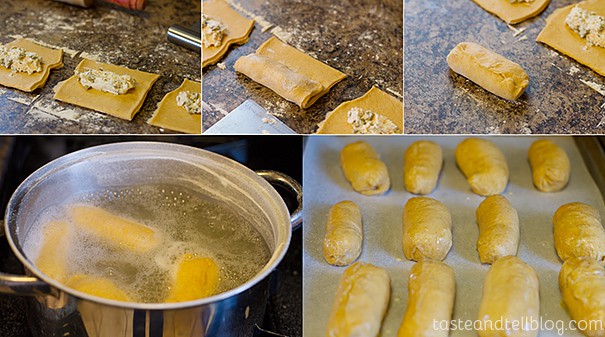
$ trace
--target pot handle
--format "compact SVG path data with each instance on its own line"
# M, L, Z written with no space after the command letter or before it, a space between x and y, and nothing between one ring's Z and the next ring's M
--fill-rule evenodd
M0 293L24 296L28 296L49 295L58 296L58 292L48 284L34 277L28 276L7 274L0 271ZM5 236L4 221L0 219L0 237Z
M302 187L296 180L285 174L277 171L267 170L260 170L255 172L271 184L280 186L286 188L296 196L296 200L298 205L295 211L291 213L291 225L293 230L297 229L302 223Z

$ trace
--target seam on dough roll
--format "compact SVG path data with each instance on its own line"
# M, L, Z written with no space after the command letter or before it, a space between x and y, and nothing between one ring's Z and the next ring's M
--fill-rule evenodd
M404 182L405 188L408 192L416 194L429 194L436 188L443 162L442 149L438 144L430 141L418 141L411 144L405 152L404 157Z
M345 266L355 261L361 253L363 236L362 231L362 217L361 210L354 202L346 200L338 203L331 207L329 212L323 250L324 257L329 264L337 266Z
M484 196L499 194L505 190L508 183L509 175L508 167L505 156L495 144L487 140L475 138L469 138L464 140L456 147L455 154L456 162L458 166L467 179L474 193Z
M503 196L499 195L488 196L488 197L482 201L476 211L476 217L479 230L479 237L477 243L477 248L481 262L490 264L494 262L498 259L508 255L517 255L519 239L519 220L517 212L507 199Z
M408 282L408 300L405 314L398 332L398 337L449 337L449 325L447 329L435 329L435 322L439 322L441 328L441 322L447 321L451 321L455 298L455 277L453 269L442 262L431 260L424 260L417 263L412 267Z
M559 274L559 284L562 294L563 301L571 318L577 322L583 321L595 323L582 325L584 334L589 337L603 337L605 333L602 328L605 327L605 297L605 270L602 263L587 257L576 257L568 260L564 263Z
M578 202L572 202L564 205L558 208L553 217L555 247L558 255L564 261L574 257L586 256L596 260L603 261L605 258L605 231L601 223L601 218L598 210L589 205Z
M552 142L547 140L539 140L532 143L528 151L528 156L532 172L532 179L535 187L542 192L555 192L564 189L569 180L570 174L570 161L564 149L561 148Z
M247 76L256 82L267 87L285 99L298 105L303 109L307 108L311 99L322 92L325 88L318 82L299 74L282 63L267 57L255 54L249 54L238 59L234 66L235 70Z
M451 232L452 221L450 213L447 207L440 202L434 199L426 197L414 197L408 200L404 208L402 220L403 224L403 233L402 244L405 256L409 260L421 261L426 258L436 260L444 260L452 246L452 230Z
M346 269L341 276L335 296L327 330L327 337L374 337L378 336L390 299L390 278L385 269L369 264L361 262L356 262Z
M529 84L529 77L520 65L480 45L470 42L461 42L447 55L447 63L453 71L469 79L495 95L510 100L515 100L520 97Z
M381 161L379 155L370 144L363 141L358 141L347 145L342 149L340 157L340 163L345 177L355 191L365 195L377 195L382 194L389 190L390 184L389 172L385 163Z
M517 257L511 256L506 256L494 262L488 271L484 282L483 293L479 310L478 320L482 322L483 329L477 331L480 337L537 337L540 328L533 326L527 322L540 320L539 299L539 281L538 276L534 269ZM515 321L519 322L516 330L512 325L507 328L500 326L496 323L502 320Z

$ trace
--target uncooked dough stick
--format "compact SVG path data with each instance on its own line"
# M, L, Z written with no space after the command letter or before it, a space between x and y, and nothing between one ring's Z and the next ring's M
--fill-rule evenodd
M528 156L532 171L533 182L537 189L543 192L552 192L559 191L565 188L569 180L570 174L570 162L565 150L548 140L538 140L531 145L528 151Z
M388 273L382 268L361 262L356 262L345 270L340 280L328 324L327 337L374 337L378 336L390 299L390 279Z
M406 259L418 261L426 258L437 260L444 260L452 245L452 232L451 230L452 222L450 213L446 206L434 199L426 197L414 197L409 199L404 208L402 220L403 224L403 234L402 245Z
M380 157L370 144L363 141L359 141L346 145L341 152L340 163L346 179L350 182L354 190L362 194L371 195L384 194L390 187L390 180L388 170L385 164L380 159Z
M503 56L496 53L478 44L470 42L461 42L447 55L447 63L453 71L469 79L491 93L508 100L515 100L520 97L529 84L529 77L520 65L509 60Z
M538 15L548 6L550 0L472 0L488 12L494 14L504 21L510 24L516 24Z
M517 212L506 198L500 195L488 196L478 207L476 213L477 222L479 229L479 237L477 243L477 247L481 262L490 264L498 259L508 255L517 255L519 240L519 220Z
M363 236L362 231L362 221L361 210L354 202L346 200L335 204L329 211L323 251L325 259L329 264L337 266L345 266L355 261L361 253Z
M605 269L601 263L587 257L575 257L564 262L559 275L559 286L561 290L564 303L572 319L577 322L584 323L576 326L583 329L582 331L586 336L593 337L601 337L605 335L605 310L603 310L605 303Z
M408 300L406 312L398 332L398 337L449 337L449 323L452 317L455 297L455 277L453 269L441 262L432 260L424 260L414 265L409 276L408 287ZM447 322L447 329L442 329L444 322Z
M495 144L490 141L476 138L469 138L461 142L457 147L455 151L456 163L466 177L474 193L485 196L502 193L505 189L509 178L509 172L506 160L503 153L498 148Z
M412 143L405 152L404 159L404 179L405 189L409 192L416 194L428 194L434 190L437 184L443 163L442 149L439 145L433 142L424 140Z
M256 82L262 84L275 92L279 95L287 100L297 104L303 109L308 107L310 99L323 91L324 87L318 82L312 79L306 77L294 71L283 64L273 59L255 54L249 54L238 59L234 66L235 70L249 77Z
M554 230L554 242L557 253L562 260L565 261L573 257L585 256L600 261L605 260L605 231L601 223L601 218L598 210L586 204L578 202L573 202L561 206L555 213L553 218Z
M483 329L478 331L480 337L534 337L538 335L538 329L527 322L539 320L539 282L538 277L534 269L515 256L507 256L494 262L488 271L484 283L483 294L479 310L478 320L482 322ZM507 322L511 322L508 327L499 322Z

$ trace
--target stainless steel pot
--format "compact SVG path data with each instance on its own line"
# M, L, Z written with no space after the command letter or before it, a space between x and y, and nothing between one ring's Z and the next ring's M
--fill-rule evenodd
M265 171L258 174L236 162L214 153L182 145L147 142L128 142L93 147L66 155L49 163L28 177L16 190L10 200L5 215L5 232L12 250L24 266L27 276L0 274L0 292L28 296L28 319L33 333L40 336L138 337L241 336L251 336L256 325L262 322L268 294L269 276L283 258L289 246L292 228L302 221L300 207L291 217L279 194L265 179L294 190L300 203L303 191L297 182L277 172ZM245 215L260 231L272 252L270 260L254 278L234 289L208 298L183 303L127 303L96 297L70 289L43 274L25 255L22 248L26 236L39 212L75 194L102 189L158 183L187 187L225 204L233 211Z

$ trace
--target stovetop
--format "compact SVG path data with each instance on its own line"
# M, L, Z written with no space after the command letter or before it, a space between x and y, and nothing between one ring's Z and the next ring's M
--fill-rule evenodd
M3 213L8 200L20 182L36 169L59 156L82 148L109 142L155 140L182 143L216 152L236 160L254 170L267 169L277 170L287 174L300 182L302 175L302 145L300 137L280 137L279 141L270 140L265 137L103 137L39 137L22 136L18 137L0 137L0 209ZM264 322L253 337L278 336L301 337L302 331L302 229L294 231L289 251L273 275L272 290L267 306ZM0 337L32 337L25 314L25 302L23 298L7 295L0 295ZM12 253L6 239L0 237L0 272L23 274L22 266ZM283 195L289 208L295 208L293 199Z

